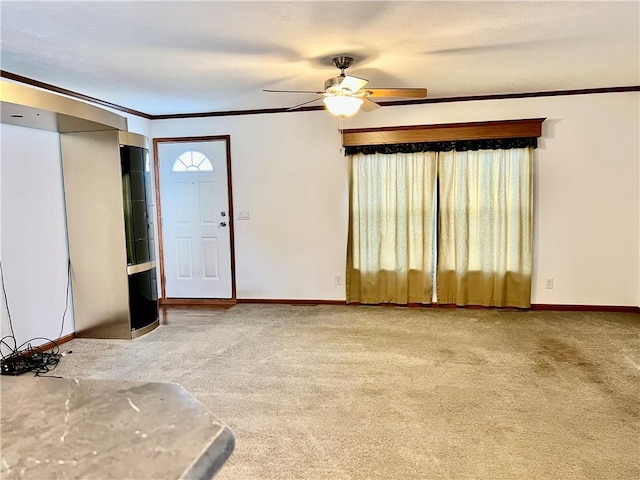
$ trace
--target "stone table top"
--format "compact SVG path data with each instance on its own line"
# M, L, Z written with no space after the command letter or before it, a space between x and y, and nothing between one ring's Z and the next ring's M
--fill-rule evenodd
M116 381L2 376L0 381L1 417L1 459L0 472L3 479L155 479L211 479L233 451L235 441L231 430L216 419L179 384L137 383Z

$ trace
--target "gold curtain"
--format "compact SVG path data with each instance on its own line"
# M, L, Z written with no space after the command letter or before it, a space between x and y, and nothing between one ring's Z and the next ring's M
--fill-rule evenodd
M347 301L369 304L388 303L404 304L411 303L432 303L433 256L435 213L436 152L418 152L413 153L381 154L365 155L361 153L350 156L350 212L347 260Z
M506 150L489 150L438 152L439 210L437 296L439 303L454 303L458 305L508 306L530 308L532 261L532 237L533 209L532 205L533 149L529 147Z

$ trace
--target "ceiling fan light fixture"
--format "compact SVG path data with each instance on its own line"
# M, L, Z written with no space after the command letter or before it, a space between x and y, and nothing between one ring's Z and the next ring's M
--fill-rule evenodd
M355 96L343 95L327 95L322 99L328 111L334 115L341 117L346 117L351 116L358 112L363 103L363 99Z
M301 103L287 109L288 112L317 101L321 99L330 113L341 118L354 115L361 109L367 113L381 107L375 100L382 98L426 98L428 91L424 88L365 88L370 81L363 78L345 74L345 70L351 66L354 58L346 56L342 56L333 58L333 63L340 71L340 75L325 80L323 91L296 90L275 90L265 89L266 92L299 93L320 95L322 97Z

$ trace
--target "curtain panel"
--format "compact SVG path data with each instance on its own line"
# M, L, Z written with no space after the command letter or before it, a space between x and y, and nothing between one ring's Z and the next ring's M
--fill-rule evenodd
M416 303L428 304L432 302L434 269L437 244L437 302L447 304L529 308L530 302L532 264L533 182L533 145L521 148L435 152L427 151L404 153L357 153L350 156L350 211L347 259L347 302L368 304L391 303L401 304Z
M436 152L409 153L364 155L356 154L351 157L350 184L350 214L347 259L347 302L368 304L391 303L399 304L416 303L431 303L433 290L432 279L434 270L433 243L435 224Z
M530 308L532 263L533 181L533 149L529 147L507 150L455 151L439 153L438 164L439 186L439 219L438 242L437 292L438 302L460 305L506 306Z

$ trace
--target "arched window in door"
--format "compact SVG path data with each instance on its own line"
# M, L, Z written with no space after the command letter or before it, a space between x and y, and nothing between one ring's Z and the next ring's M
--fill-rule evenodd
M194 150L189 150L179 155L174 162L172 168L172 172L198 172L207 171L212 172L214 169L211 161L204 153Z

